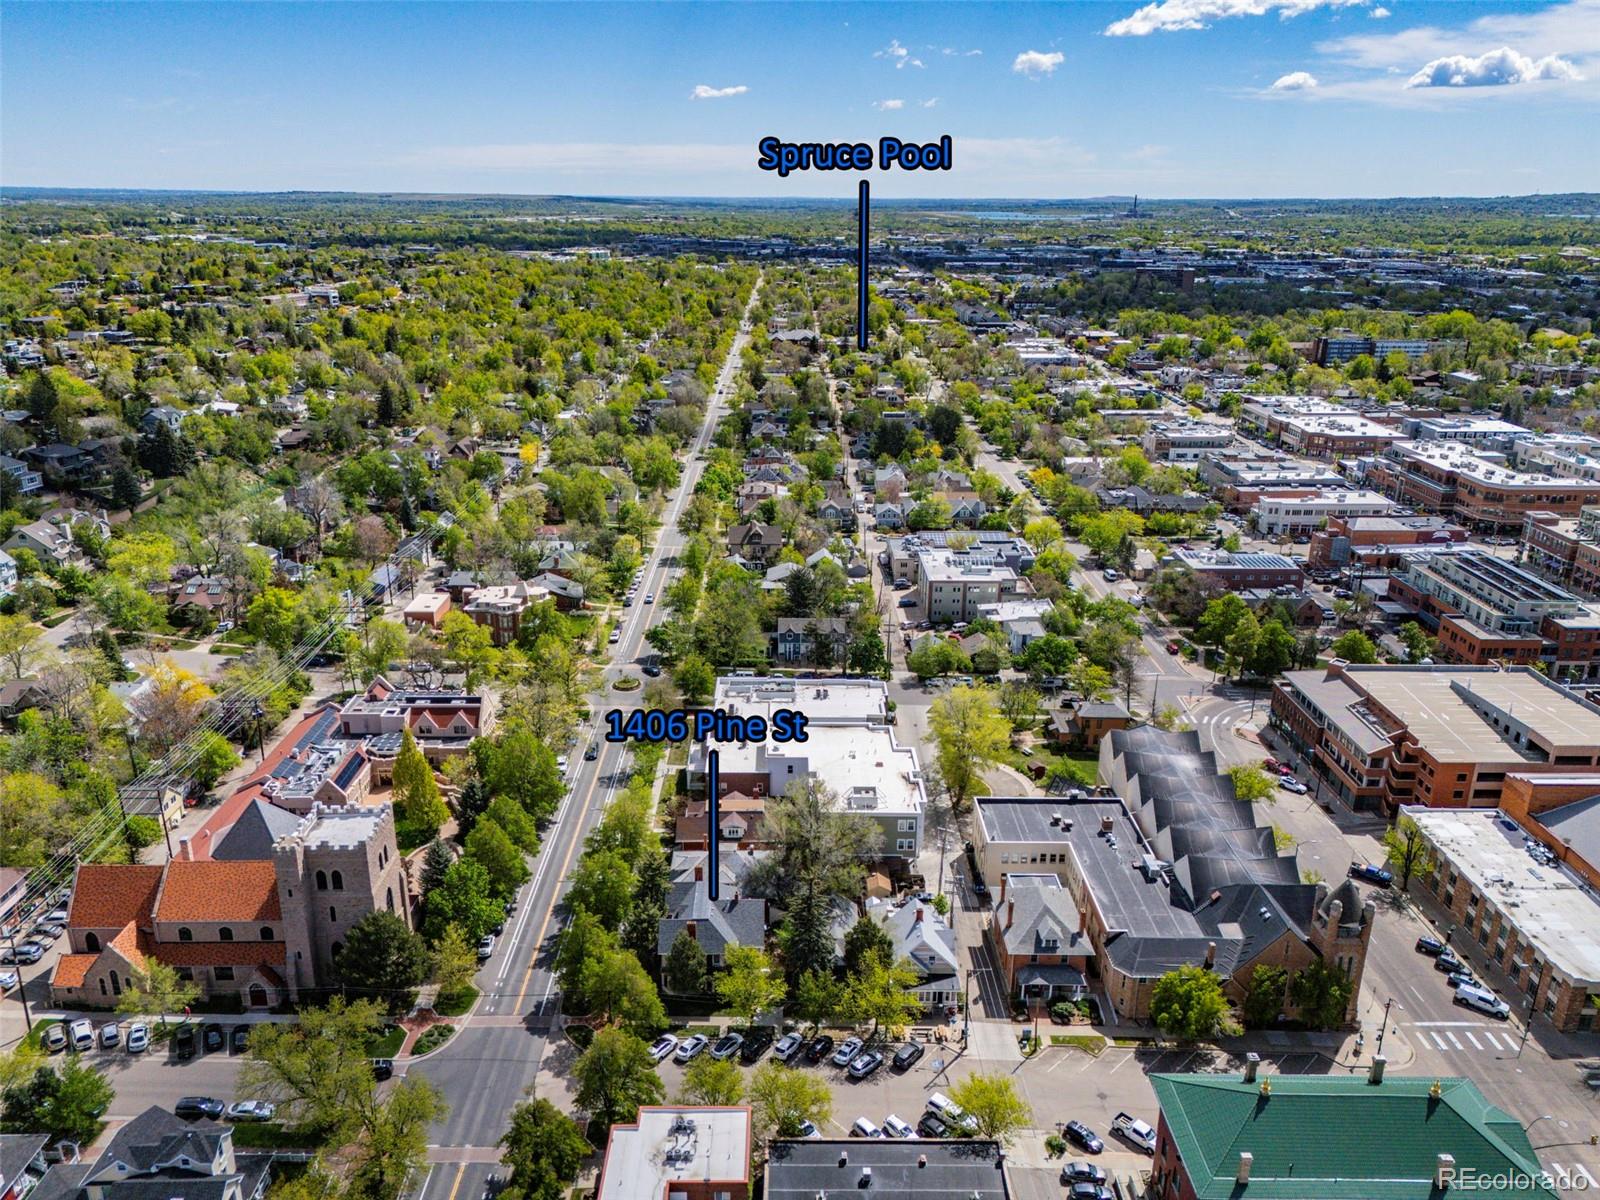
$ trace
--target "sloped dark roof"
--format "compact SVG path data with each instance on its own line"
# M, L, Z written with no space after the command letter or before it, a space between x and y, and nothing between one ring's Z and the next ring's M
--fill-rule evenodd
M235 823L227 829L212 850L211 857L218 860L231 861L271 859L273 842L295 830L301 822L301 817L256 798L248 805Z

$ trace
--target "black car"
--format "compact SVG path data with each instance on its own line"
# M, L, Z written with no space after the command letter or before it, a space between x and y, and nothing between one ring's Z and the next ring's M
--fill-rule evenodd
M1103 1153L1104 1143L1096 1134L1080 1121L1073 1120L1065 1123L1063 1127L1063 1134L1069 1141L1092 1154Z
M1434 960L1434 969L1442 973L1450 974L1464 969L1465 965L1447 946Z
M1427 936L1421 936L1416 940L1415 949L1419 953L1434 957L1439 956L1445 949L1444 943L1434 938Z
M374 1058L371 1063L374 1079L380 1082L392 1078L394 1070L393 1060L386 1058Z
M740 1059L747 1064L755 1063L771 1046L775 1039L775 1033L771 1026L756 1026L746 1033L744 1043L740 1050Z
M177 1028L172 1039L173 1049L177 1059L186 1060L194 1057L196 1050L196 1033L195 1028L192 1024L184 1023Z
M1064 1165L1061 1172L1060 1181L1063 1185L1085 1183L1096 1185L1104 1185L1107 1181L1107 1173L1103 1168L1087 1162L1073 1161Z
M599 755L599 747L597 743L592 743L585 749L584 759L587 761L596 761Z
M653 663L643 666L642 673L647 676L653 678L662 676L662 668L658 665Z
M175 1116L185 1120L208 1119L215 1120L220 1119L226 1108L224 1102L216 1098L203 1096L186 1096L179 1099L172 1110Z
M828 1035L819 1035L810 1042L805 1051L805 1060L811 1063L818 1063L822 1061L832 1053L835 1045L834 1039Z
M216 1024L208 1024L202 1028L202 1044L205 1052L209 1053L223 1049L226 1043L225 1036L221 1026Z
M937 1116L930 1112L924 1114L917 1124L916 1128L919 1135L926 1138L942 1139L952 1136L949 1127Z
M231 1036L231 1053L240 1055L246 1051L251 1029L247 1024L234 1027Z
M913 1042L908 1042L898 1049L892 1057L892 1068L897 1071L905 1071L921 1059L925 1052L925 1048L921 1043Z

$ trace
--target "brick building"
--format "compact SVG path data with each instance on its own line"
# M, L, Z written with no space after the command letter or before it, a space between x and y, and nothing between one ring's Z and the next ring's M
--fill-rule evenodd
M1325 527L1312 532L1308 553L1308 566L1313 569L1351 568L1360 573L1383 573L1400 562L1402 548L1413 546L1440 546L1467 541L1468 530L1439 516L1397 517L1393 516L1329 517Z

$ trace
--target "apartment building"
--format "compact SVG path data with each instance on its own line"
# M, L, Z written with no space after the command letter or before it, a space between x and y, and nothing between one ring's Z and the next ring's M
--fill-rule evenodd
M1530 669L1448 665L1364 666L1334 662L1325 669L1288 672L1275 684L1269 722L1311 766L1317 797L1331 792L1352 808L1394 814L1403 804L1436 807L1494 807L1500 803L1508 773L1565 774L1600 765L1600 708Z
M1394 510L1396 503L1374 491L1341 489L1320 491L1269 491L1261 494L1251 512L1257 529L1264 537L1310 534L1335 518L1346 520L1353 518L1385 516Z
M925 547L918 552L915 584L923 616L936 624L970 622L978 617L982 608L1029 595L1031 590L1015 569L984 548L956 549Z
M1032 570L1036 552L1020 537L1007 531L993 530L924 531L888 540L880 558L888 567L892 578L906 578L915 585L920 582L921 555L924 550L948 550L953 545L965 548L969 560L995 563L1008 567L1020 577Z
M1441 414L1436 416L1409 416L1402 419L1400 429L1407 438L1423 442L1451 441L1499 452L1509 452L1521 440L1533 437L1533 432L1525 427L1498 418Z
M1280 456L1230 459L1208 456L1199 461L1197 471L1201 480L1210 487L1218 502L1231 512L1247 513L1265 492L1293 490L1313 492L1349 487L1349 482L1337 469Z
M1400 813L1417 824L1429 848L1434 867L1428 876L1413 881L1411 889L1431 895L1454 923L1456 943L1474 942L1517 991L1506 996L1515 1011L1537 1013L1563 1032L1593 1032L1600 1024L1600 905L1592 889L1560 867L1541 862L1529 853L1521 826L1498 811L1437 811L1421 807L1404 807Z
M769 738L714 746L700 741L691 747L687 781L691 794L708 790L708 750L718 750L718 794L760 798L782 795L795 784L814 778L831 792L841 807L871 819L881 829L880 857L912 861L921 851L926 796L916 748L899 743L889 719L887 686L881 681L865 679L802 680L764 677L718 678L711 706L741 717L763 716L770 731L772 714L781 709L800 710L807 716L807 741L777 742Z
M1337 366L1361 356L1368 356L1378 363L1392 354L1400 354L1413 361L1423 359L1437 344L1426 339L1392 338L1375 338L1352 334L1336 334L1317 338L1313 344L1313 360L1320 366Z
M1521 441L1512 448L1511 457L1513 463L1521 470L1545 473L1563 478L1579 479L1592 482L1600 479L1600 438L1577 432L1544 433Z
M519 581L513 584L480 587L473 590L461 609L478 625L488 627L495 646L505 646L515 641L524 615L530 607L552 597L550 588L529 581Z

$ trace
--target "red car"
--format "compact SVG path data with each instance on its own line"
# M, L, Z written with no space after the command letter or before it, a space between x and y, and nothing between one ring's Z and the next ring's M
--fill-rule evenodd
M1175 641L1169 641L1166 645L1166 651L1172 655L1178 655L1181 649L1179 644Z
M1284 767L1274 759L1269 757L1262 760L1262 767L1267 771L1277 773L1281 773Z

